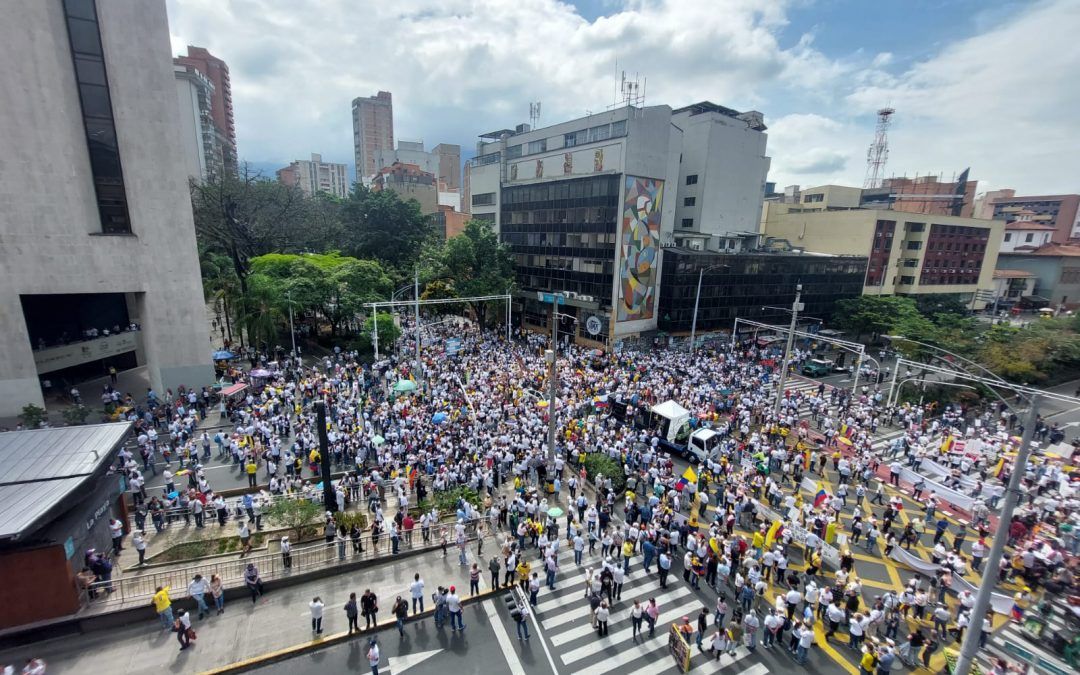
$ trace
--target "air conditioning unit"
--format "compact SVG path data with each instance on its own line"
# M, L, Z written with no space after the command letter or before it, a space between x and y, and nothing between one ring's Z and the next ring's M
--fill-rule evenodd
M579 297L577 292L566 292L565 295L570 299L575 299L575 301Z
M589 295L580 295L577 299L583 302L590 302L590 303L595 301L593 296Z

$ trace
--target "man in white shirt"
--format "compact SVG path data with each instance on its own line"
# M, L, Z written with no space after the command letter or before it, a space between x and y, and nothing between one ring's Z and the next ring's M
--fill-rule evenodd
M447 610L449 611L451 627L452 631L465 630L462 618L462 606L460 598L456 593L456 588L452 585L446 597ZM457 625L455 628L455 621Z
M424 592L425 584L418 573L415 573L414 579L409 588L412 599L412 613L415 614L424 612Z

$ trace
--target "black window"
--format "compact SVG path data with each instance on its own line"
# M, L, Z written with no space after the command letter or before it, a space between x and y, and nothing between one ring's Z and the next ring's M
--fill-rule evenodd
M693 218L683 218L680 225L684 228L693 228Z
M472 195L472 205L476 206L485 205L494 205L495 199L495 193L480 193Z
M695 206L696 202L696 197L684 197L684 206L688 207Z
M697 184L698 180L698 175L694 174L686 175L685 185L692 185Z
M131 233L131 227L122 168L96 11L96 0L63 0L75 76L78 88L91 168L101 224L102 232L113 234Z

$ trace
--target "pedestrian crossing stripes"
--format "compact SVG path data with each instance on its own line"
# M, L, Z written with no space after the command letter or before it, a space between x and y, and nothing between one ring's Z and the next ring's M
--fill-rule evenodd
M672 623L681 623L682 617L689 617L696 630L696 617L704 603L677 574L669 576L666 588L661 588L654 561L651 575L644 572L641 555L634 556L621 593L611 604L608 635L600 637L591 624L591 609L583 595L587 568L599 571L606 557L598 553L584 555L580 565L575 565L571 551L556 578L556 590L542 589L533 612L543 631L543 637L552 648L553 657L561 672L571 672L577 675L650 675L667 670L673 663L667 648L668 632ZM761 664L739 663L751 654L740 644L732 656L725 652L716 660L711 652L703 652L692 645L692 673L735 675L764 675L770 670ZM634 635L630 611L636 599L644 609L652 597L660 610L654 636L648 637L648 622L643 622L639 635ZM716 628L710 615L706 638L706 646ZM619 565L622 556L613 556Z
M1061 657L1027 636L1021 624L1009 620L1005 626L993 633L985 648L980 650L977 657L984 672L989 672L992 668L992 657L1001 657L1008 663L1020 662L1031 665L1033 672L1055 675L1063 675L1076 672ZM1061 602L1056 602L1042 635L1048 637L1066 629L1062 613L1070 610ZM1030 609L1029 616L1034 612Z

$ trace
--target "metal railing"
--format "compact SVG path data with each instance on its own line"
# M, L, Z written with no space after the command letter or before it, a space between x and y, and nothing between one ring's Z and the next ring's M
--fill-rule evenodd
M288 557L281 553L266 553L197 564L187 567L144 573L112 580L95 582L81 592L83 607L144 602L148 604L159 587L170 587L173 599L186 597L188 585L197 573L209 581L214 575L218 576L226 589L245 585L244 576L248 565L254 563L262 581L281 579L317 569L324 569L359 561L393 557L389 531L383 531L379 536L377 549L372 543L370 532L365 532L360 540L365 549L354 555L351 538L345 540L345 556L339 559L338 544L322 542L293 548ZM420 526L415 527L410 538L405 531L400 532L399 553L438 547L445 536L447 547L456 546L455 521L432 526L429 540L425 542ZM475 541L478 536L484 536L483 517L475 517L464 524L466 541Z

